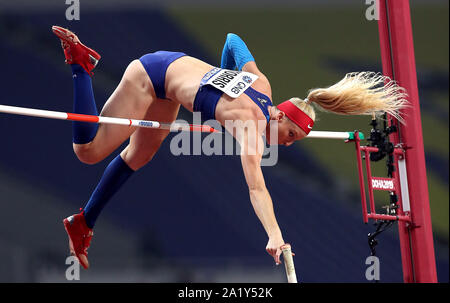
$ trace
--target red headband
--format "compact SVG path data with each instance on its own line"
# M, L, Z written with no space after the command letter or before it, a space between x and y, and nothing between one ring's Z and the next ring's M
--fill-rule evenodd
M311 131L313 126L314 126L314 121L306 114L291 102L292 101L287 100L278 105L277 108L285 113L287 117L291 120L297 125L307 134Z

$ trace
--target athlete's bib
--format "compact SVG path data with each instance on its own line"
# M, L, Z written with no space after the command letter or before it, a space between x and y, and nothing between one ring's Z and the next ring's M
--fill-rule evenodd
M203 78L200 85L210 85L220 90L229 96L233 98L237 98L260 77L256 75L248 72L223 69L216 67L207 73Z

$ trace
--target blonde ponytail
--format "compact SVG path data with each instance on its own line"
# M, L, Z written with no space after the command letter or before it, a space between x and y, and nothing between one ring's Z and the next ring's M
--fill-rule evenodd
M313 102L319 105L323 110L344 115L372 115L381 116L386 112L394 117L403 123L403 119L400 113L400 109L404 108L409 102L405 99L407 96L405 89L397 85L397 83L388 77L378 73L372 72L356 72L349 73L339 82L327 88L319 88L310 90L307 98L309 102Z

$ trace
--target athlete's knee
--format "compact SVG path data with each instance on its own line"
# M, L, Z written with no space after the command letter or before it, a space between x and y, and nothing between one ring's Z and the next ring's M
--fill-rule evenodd
M142 153L137 152L133 151L125 150L121 153L121 156L130 168L136 171L144 166L152 160L157 151L154 151Z
M156 153L156 152L150 155L149 154L132 157L128 157L126 162L125 160L124 160L129 166L131 168L134 170L137 170L141 168L151 161Z
M156 144L151 146L146 148L147 149L142 149L130 146L130 145L125 148L121 153L122 159L126 162L128 166L134 170L137 170L141 168L151 161L158 151L160 146L160 141Z
M83 163L92 165L97 163L103 160L106 156L101 154L96 150L92 144L92 142L85 144L73 144L73 149L78 159Z

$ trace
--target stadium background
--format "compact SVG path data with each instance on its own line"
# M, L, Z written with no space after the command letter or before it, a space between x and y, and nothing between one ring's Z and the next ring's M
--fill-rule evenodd
M81 21L67 21L65 17L66 1L0 1L0 40L2 104L72 112L72 85L70 69L65 64L58 40L51 32L51 24L73 29L83 42L101 53L102 57L93 80L95 95L99 111L118 83L128 62L146 53L162 49L182 51L219 66L223 42L228 31L239 34L247 43L259 66L272 82L274 104L293 96L304 97L310 88L326 86L338 81L346 72L368 70L381 71L377 22L365 20L365 1L277 1L277 6L268 1L163 1L98 1L94 4L81 0ZM170 135L152 162L136 173L107 206L97 223L89 255L92 269L81 272L81 282L285 282L284 269L275 266L264 250L267 238L251 206L238 156L172 156L169 149ZM83 207L107 164L121 149L97 165L91 166L80 163L73 153L71 145L71 122L66 122L0 114L1 145L0 152L0 282L64 282L68 247L62 219ZM365 282L365 259L370 254L366 235L375 228L362 223L354 147L339 141L305 139L289 148L280 147L278 165L263 168L266 180L285 241L292 243L299 280L303 282ZM449 223L448 156L449 152L448 125L448 1L411 1L411 9L437 267L439 282L449 282L448 243ZM381 259L381 282L402 282L402 274L397 230L395 226L378 238L377 254ZM368 134L370 117L345 117L320 113L316 129L344 131L358 129ZM376 175L385 176L384 162L374 164ZM182 108L179 119L190 120L192 115ZM387 196L377 195L381 205L387 204Z

